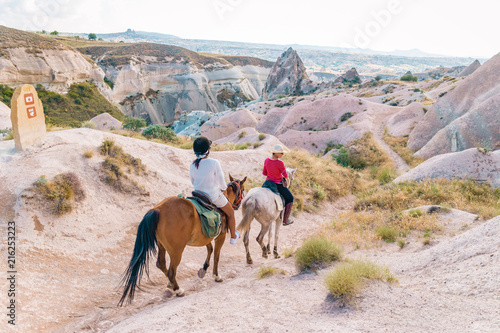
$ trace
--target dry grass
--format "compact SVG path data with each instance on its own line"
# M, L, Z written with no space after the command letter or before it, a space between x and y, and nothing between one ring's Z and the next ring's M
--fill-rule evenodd
M315 211L321 202L326 200L333 201L340 197L361 191L367 188L371 185L366 177L349 168L342 167L333 161L326 160L311 154L305 150L293 149L283 157L287 167L293 168L297 168L294 181L291 188L292 194L302 201L301 207L306 211Z
M394 275L390 272L388 268L379 266L369 261L358 261L360 260L339 264L335 269L324 278L324 283L329 291L334 297L342 299L352 304L355 298L366 285L369 280L379 280L391 283L396 283L397 281Z
M88 158L92 158L94 155L94 151L92 150L88 150L84 152L83 155L84 157Z
M65 173L59 174L54 177L53 181L49 181L42 175L34 184L34 188L37 193L39 193L55 215L62 215L70 212L74 209L76 202L82 201L85 197L85 192L78 177L75 173L69 172Z
M324 226L323 233L336 243L344 246L369 247L380 245L381 240L392 242L397 241L400 246L404 246L406 237L414 232L427 239L434 233L442 232L443 227L438 218L438 214L428 214L419 209L411 208L427 205L439 205L459 209L480 215L484 219L489 219L500 214L500 189L493 188L487 184L480 184L473 181L436 179L420 182L409 182L375 187L360 194L354 205L354 210L341 213ZM447 212L446 208L441 212Z
M395 137L391 135L385 130L383 137L384 141L411 167L415 167L426 160L422 158L418 158L414 156L412 151L407 147L408 137Z
M9 57L8 53L3 50L13 48L26 48L28 53L37 54L46 49L54 50L64 50L68 48L60 42L55 40L47 35L43 35L10 28L0 25L0 56Z
M149 193L140 186L138 184L135 180L130 177L133 172L137 175L145 174L145 168L142 164L141 160L125 153L121 147L115 144L113 140L105 139L100 147L100 154L106 156L100 167L101 173L101 180L115 189L123 192L144 195L149 195Z
M282 270L284 269L280 269L270 266L261 266L258 272L257 273L257 278L260 279L261 279L278 274L286 275L286 271Z
M328 264L334 261L340 260L342 256L342 250L334 244L331 240L324 236L312 236L304 241L301 247L297 249L295 256L295 261L298 267L302 271L308 269L320 267L323 265Z
M394 212L398 212L415 207L426 205L443 205L477 214L485 219L489 219L500 214L500 189L491 187L489 184L483 184L475 182L471 180L457 180L435 179L418 182L406 182L398 184L392 184L366 191L360 195L355 205L355 210L363 210L373 208L378 208Z

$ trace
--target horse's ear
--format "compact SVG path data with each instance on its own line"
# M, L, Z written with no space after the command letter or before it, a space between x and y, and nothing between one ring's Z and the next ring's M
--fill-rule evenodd
M229 178L231 182L235 179L229 174Z
M295 173L297 169L295 168L296 169L292 169L291 172L294 173Z
M244 179L240 181L240 184L243 184L247 179L247 177L244 178Z

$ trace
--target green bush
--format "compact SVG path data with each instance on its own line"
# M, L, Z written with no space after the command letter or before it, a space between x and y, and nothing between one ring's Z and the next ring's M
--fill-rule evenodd
M295 261L301 271L332 262L340 259L342 255L342 250L338 247L330 240L323 236L313 236L304 241L301 247L296 250Z
M353 117L353 114L350 112L346 112L348 113L345 113L341 116L340 121L342 121L342 122L347 120L352 117Z
M410 74L407 74L403 76L399 79L402 81L408 81L417 82L418 80L418 78L417 77Z
M345 167L349 166L349 152L345 147L341 147L339 151L339 154L335 155L333 155L333 157L339 165Z
M267 136L263 133L260 133L258 137L259 140L261 141L265 139L266 137Z
M127 117L124 121L123 124L123 128L126 129L136 132L137 132L142 128L147 126L146 122L144 119L131 117Z
M151 125L147 127L147 128L143 130L142 135L149 139L153 138L162 140L166 142L175 142L179 141L174 131L170 128L168 128L158 124L154 124L156 125Z
M11 105L11 101L14 91L14 89L6 85L0 85L0 101L10 107Z

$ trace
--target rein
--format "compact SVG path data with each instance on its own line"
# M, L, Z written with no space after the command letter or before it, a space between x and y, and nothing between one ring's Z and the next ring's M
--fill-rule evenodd
M228 188L230 185L233 190L233 192L237 193L235 201L232 203L231 204L233 209L236 210L240 207L242 200L243 197L241 187L239 181L233 181L228 184ZM236 190L235 188L236 186Z

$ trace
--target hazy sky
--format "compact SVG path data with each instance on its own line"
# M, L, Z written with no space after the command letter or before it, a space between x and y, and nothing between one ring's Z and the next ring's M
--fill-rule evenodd
M73 32L90 32L103 33L124 31L129 28L136 30L171 34L184 38L208 39L280 44L298 44L368 48L382 51L403 50L417 48L426 52L456 56L490 57L500 51L499 33L500 27L498 17L500 10L500 1L494 0L456 1L444 0L353 0L349 1L323 0L163 0L78 0L0 0L0 24L19 29Z

